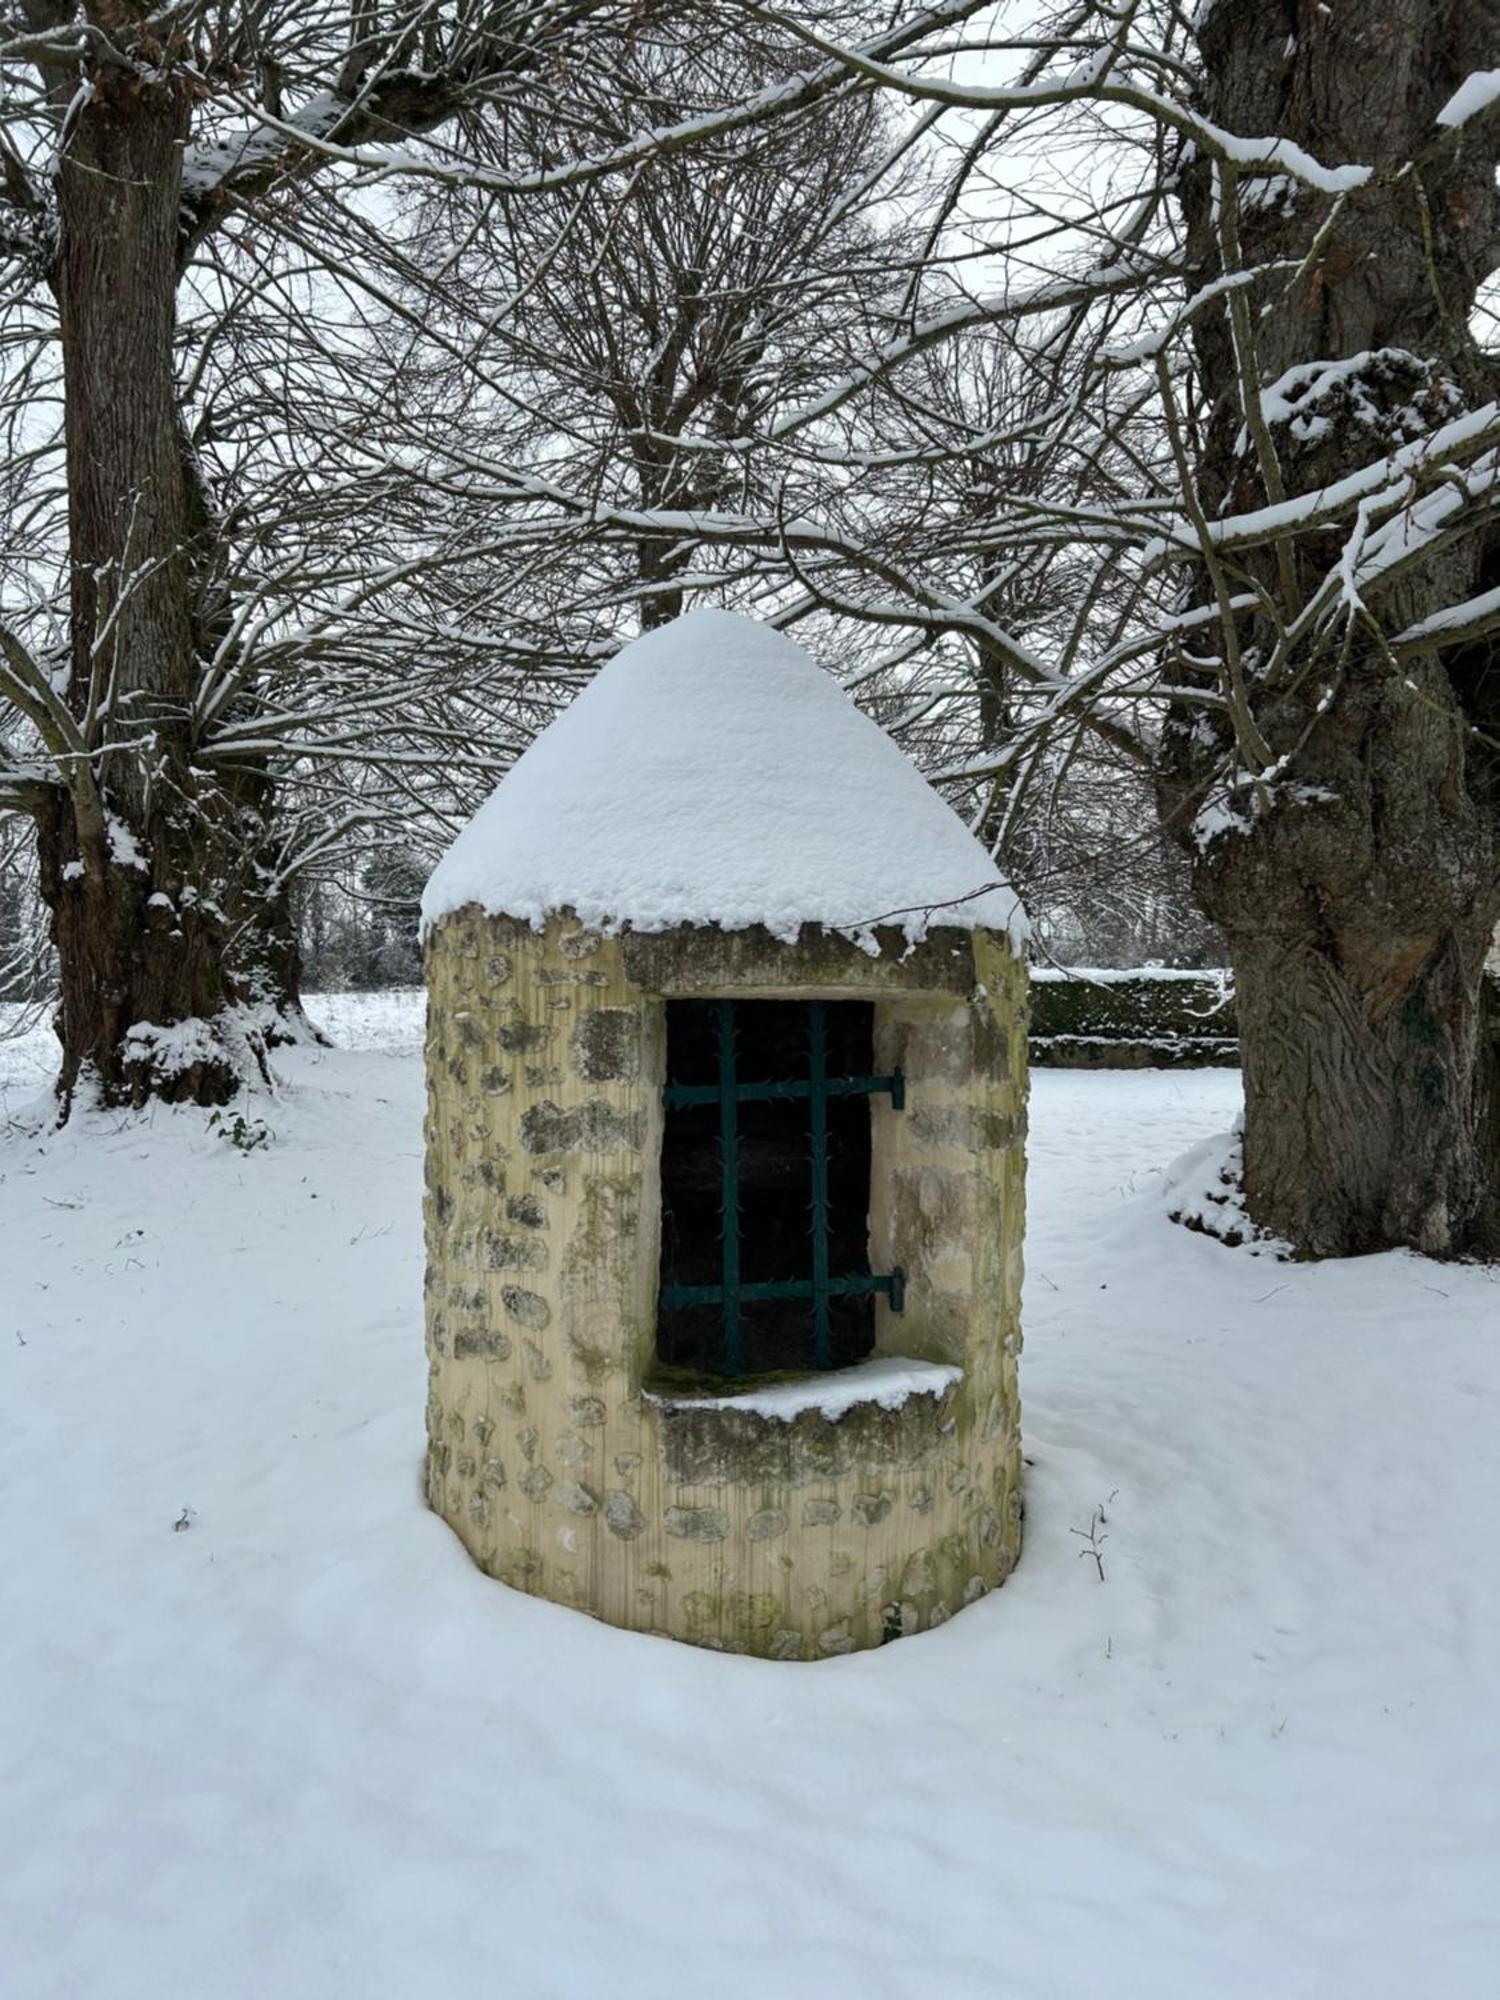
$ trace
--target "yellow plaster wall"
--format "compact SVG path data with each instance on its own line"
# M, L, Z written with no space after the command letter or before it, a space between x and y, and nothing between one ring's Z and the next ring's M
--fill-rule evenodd
M681 933L654 939L600 938L564 916L540 933L469 908L444 920L428 943L427 1319L430 1368L427 1498L490 1575L625 1627L778 1658L819 1658L934 1625L1005 1578L1020 1552L1021 1510L1017 1361L1024 1196L1025 971L998 938L950 931L913 954L892 938L875 958L832 938L787 948L755 934ZM899 1063L907 1075L907 1110L872 1110L872 1252L877 1270L899 1262L908 1276L906 1312L877 1311L877 1350L961 1365L963 1382L886 1412L867 1402L834 1419L804 1411L793 1422L663 1400L649 1393L657 1268L665 994L728 992L745 996L813 991L874 1000L878 1067Z

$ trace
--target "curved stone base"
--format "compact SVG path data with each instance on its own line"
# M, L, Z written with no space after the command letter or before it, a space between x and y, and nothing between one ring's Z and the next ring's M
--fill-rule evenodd
M605 939L558 919L542 935L469 909L445 920L429 943L428 1333L431 1374L426 1495L489 1575L627 1628L774 1658L810 1659L867 1647L935 1625L1006 1578L1021 1549L1021 1464L1016 1376L1024 1126L1024 971L1001 942L981 933L939 932L914 951L892 939L876 958L822 936L790 948L753 933ZM730 1400L676 1396L652 1389L665 996L720 992L751 998L815 993L873 1000L878 1064L906 1073L907 1110L872 1109L872 1258L906 1272L906 1311L877 1310L876 1353L935 1364L932 1385L785 1416Z

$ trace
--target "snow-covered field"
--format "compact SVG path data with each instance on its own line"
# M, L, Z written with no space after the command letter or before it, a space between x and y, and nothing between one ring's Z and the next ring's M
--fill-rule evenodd
M5 1318L0 1327L0 1992L6 2000L408 2000L481 1993L539 2000L1257 2000L1490 2000L1500 1987L1500 1568L1491 1542L1500 1505L1500 1282L1402 1255L1309 1269L1222 1248L1165 1220L1162 1168L1234 1112L1233 1072L1039 1073L1035 1079L1024 1381L1030 1500L1024 1562L1007 1587L932 1634L814 1666L760 1664L618 1633L485 1580L417 1497L422 1414L419 1011L411 995L313 1000L345 1047L284 1057L290 1090L249 1106L275 1140L242 1155L191 1111L0 1143ZM41 1036L0 1045L1 1110L33 1094L51 1053Z

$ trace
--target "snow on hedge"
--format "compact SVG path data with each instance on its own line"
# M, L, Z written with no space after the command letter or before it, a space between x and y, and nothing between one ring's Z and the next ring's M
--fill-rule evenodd
M699 610L623 647L521 757L438 865L422 901L424 929L468 903L539 925L553 912L571 907L588 926L654 931L685 924L764 928L789 940L807 923L865 938L876 923L895 923L916 938L932 923L1023 932L1024 916L987 852L890 739L792 639L751 619L719 610Z

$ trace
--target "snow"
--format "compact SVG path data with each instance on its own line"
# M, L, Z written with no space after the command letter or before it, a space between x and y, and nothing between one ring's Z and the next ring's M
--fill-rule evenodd
M959 1367L886 1355L830 1375L777 1384L722 1397L674 1398L660 1395L651 1399L662 1402L688 1403L695 1408L737 1411L790 1422L811 1409L832 1420L861 1404L874 1403L885 1410L897 1409L914 1395L938 1395L963 1378Z
M1462 632L1472 626L1482 626L1500 618L1500 586L1438 611L1404 629L1391 643L1395 646L1410 646Z
M131 1024L123 1037L127 1058L132 1061L149 1062L163 1076L176 1075L201 1063L211 1063L223 1057L223 1046L212 1022L198 1017L190 1017L166 1026L144 1021Z
M1329 168L1324 166L1295 142L1280 136L1249 137L1231 132L1203 118L1195 118L1193 127L1211 141L1216 151L1242 169L1271 168L1277 178L1289 177L1328 195L1353 192L1370 181L1372 168L1357 163Z
M1033 1095L1023 1381L1028 1513L1023 1563L1006 1587L931 1634L812 1667L754 1663L621 1633L485 1580L421 1501L420 998L312 1000L365 1046L277 1056L296 1089L251 1101L276 1137L248 1156L209 1132L204 1113L166 1110L0 1145L7 1315L0 1327L0 1924L3 1992L24 2000L407 2000L500 1987L547 2000L767 2000L1413 2000L1492 2000L1500 1946L1497 1909L1500 1581L1487 1536L1500 1504L1500 1286L1494 1273L1395 1255L1311 1266L1231 1249L1167 1222L1177 1155L1233 1122L1240 1080L1231 1072L1040 1072Z
M469 903L537 925L569 907L590 927L655 931L681 925L762 926L783 939L812 923L864 939L877 922L897 923L914 939L932 923L1024 931L1020 907L987 853L879 727L786 635L734 613L700 609L623 647L526 751L438 864L422 901L424 928Z
M1261 392L1261 409L1267 424L1291 424L1296 435L1305 441L1324 435L1332 419L1311 414L1309 408L1337 388L1346 385L1352 392L1345 413L1372 424L1379 421L1382 414L1364 386L1362 378L1385 363L1410 364L1416 359L1405 350L1384 347L1330 360L1317 359L1294 365Z
M1500 98L1500 68L1471 73L1437 113L1437 123L1444 128L1459 127L1488 109Z
M1402 519L1440 504L1449 509L1465 504L1448 484L1411 502L1412 478L1431 475L1433 469L1464 452L1486 444L1500 426L1500 405L1493 401L1440 426L1426 436L1412 440L1328 486L1207 524L1214 544L1225 549L1252 545L1273 535L1310 529L1365 500L1402 508ZM1142 558L1147 564L1165 555L1174 544L1179 553L1196 552L1196 530L1184 517L1175 517L1159 536L1143 544ZM1475 481L1490 471L1482 459L1459 477L1466 479L1473 498ZM1408 535L1421 532L1408 526Z
M112 813L106 816L107 837L111 855L117 866L133 868L142 872L149 873L148 863L142 854L132 829Z
M1179 968L1150 963L1128 968L1112 968L1071 965L1033 966L1030 976L1033 981L1048 982L1080 981L1092 984L1133 983L1143 980L1198 983L1212 979L1227 987L1231 977L1227 968Z

